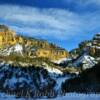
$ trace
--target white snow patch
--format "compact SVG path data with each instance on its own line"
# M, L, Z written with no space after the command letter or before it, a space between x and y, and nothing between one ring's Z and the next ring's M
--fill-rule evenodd
M50 67L46 67L45 69L50 73L61 74L62 76L63 72L56 68Z
M54 61L51 62L53 62L57 64L58 64L71 60L70 58L62 58L62 59Z
M22 45L18 44L17 43L14 47L14 52L20 53L22 55L23 48Z
M88 55L85 54L83 55L79 58L73 63L74 66L78 66L79 64L83 64L83 68L85 69L93 67L96 63L97 65L96 59Z
M19 54L23 55L22 51L23 53L23 49L22 44L21 46L18 42L17 44L11 47L6 48L2 50L0 50L0 55L7 56L11 54L12 53L21 53Z
M45 63L43 63L44 69L45 69L50 73L58 74L62 75L64 73L62 71L58 69L51 66L49 66Z

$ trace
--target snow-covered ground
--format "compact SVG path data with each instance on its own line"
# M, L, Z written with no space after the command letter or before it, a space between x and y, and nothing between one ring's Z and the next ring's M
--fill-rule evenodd
M23 98L19 98L19 99L12 95L8 95L4 93L0 93L0 100L26 100Z
M0 100L100 100L100 94L82 94L72 93L68 93L64 96L59 96L55 98L51 99L43 99L45 98L41 99L31 99L33 98L29 99L21 98L16 98L15 96L9 95L2 93L0 93Z
M51 100L100 100L100 93L99 95L97 94L81 94L73 93L70 93L66 94L66 95L61 97L61 96L54 99Z

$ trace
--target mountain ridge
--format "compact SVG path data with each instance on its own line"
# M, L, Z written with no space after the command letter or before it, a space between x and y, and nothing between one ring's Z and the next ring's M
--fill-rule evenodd
M64 49L60 47L55 45L55 44L47 42L49 41L44 40L36 39L28 37L21 36L19 35L15 35L17 34L6 26L5 25L1 25L1 30L4 29L4 30L0 32L0 47L2 52L4 47L4 51L6 48L8 52L10 50L11 53L11 49L13 48L13 51L18 51L18 49L21 55L23 54L21 52L25 53L23 55L25 54L25 56L27 55L29 57L38 57L38 58L40 57L47 58L51 60L59 60L59 59L67 57L69 55L68 51L67 51ZM5 27L8 29L8 30L5 29ZM12 31L7 31L9 30L10 30ZM10 53L8 54L10 55Z

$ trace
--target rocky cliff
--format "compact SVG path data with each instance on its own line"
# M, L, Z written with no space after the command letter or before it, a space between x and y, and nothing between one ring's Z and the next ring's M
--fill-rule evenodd
M57 46L54 44L48 42L48 41L36 39L28 37L29 38L17 35L14 31L13 31L6 26L4 25L0 25L0 49L1 47L0 52L1 56L6 56L10 55L9 56L17 53L17 54L19 53L24 56L26 57L26 56L30 58L36 58L34 57L42 58L46 58L52 60L58 60L62 58L66 58L69 54L68 53L65 49L61 49L63 48Z

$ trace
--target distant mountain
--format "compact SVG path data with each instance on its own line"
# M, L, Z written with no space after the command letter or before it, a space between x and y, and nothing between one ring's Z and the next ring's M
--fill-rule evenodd
M96 59L88 55L84 54L78 58L73 62L73 66L80 67L84 70L88 68L92 68L96 63L97 65L97 63Z
M70 52L70 56L72 59L70 63L67 65L70 66L81 67L83 71L84 70L88 68L91 68L92 67L99 62L100 62L100 34L96 34L93 38L92 40L84 41L80 43L78 48L74 49L71 51Z
M93 39L86 41L81 42L79 45L79 47L74 49L70 51L71 56L75 58L76 57L77 57L83 53L84 53L84 52L89 54L91 56L96 57L94 58L99 57L100 57L100 33L96 34L93 38Z

